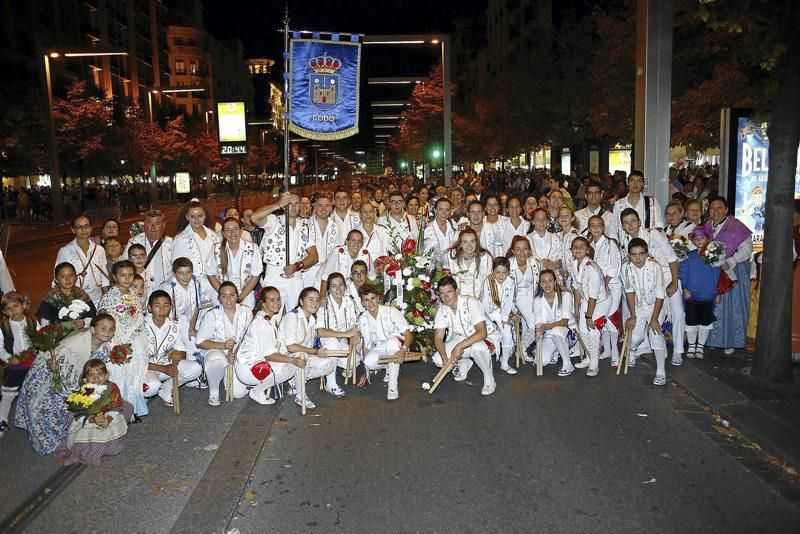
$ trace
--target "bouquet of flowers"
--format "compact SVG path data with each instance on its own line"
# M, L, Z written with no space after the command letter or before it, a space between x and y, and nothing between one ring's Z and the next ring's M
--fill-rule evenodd
M714 267L719 267L725 261L726 248L723 243L716 241L712 241L698 251L701 258L707 265Z
M109 361L116 365L123 365L130 362L132 357L132 348L131 344L127 343L125 344L117 344L110 349L109 356Z
M30 349L26 349L17 354L13 356L17 360L17 364L27 369L29 369L35 361L37 354L34 350Z
M63 390L63 384L57 364L55 351L62 340L76 330L75 326L69 322L57 324L49 324L37 330L35 323L28 324L25 329L25 333L28 337L33 348L40 352L48 352L50 355L50 365L55 392L60 394Z
M78 389L69 394L66 400L67 405L67 409L75 414L75 418L82 417L90 417L102 413L103 409L112 402L112 388L106 385L86 383L81 385Z
M675 233L668 236L669 238L669 243L678 258L679 261L683 261L688 256L689 248L689 241L684 235Z
M138 221L134 223L130 227L129 231L131 237L134 237L140 234L144 231L144 224L142 221Z
M414 239L408 238L402 242L399 253L390 257L382 256L375 261L379 272L383 267L383 280L376 285L383 290L383 301L394 306L402 312L409 324L413 336L411 350L426 353L433 347L433 323L437 308L434 289L439 280L447 273L443 269L436 268L429 253L421 252Z
M82 319L86 317L90 311L89 305L81 299L74 299L61 308L58 313L59 319L66 319L74 321Z

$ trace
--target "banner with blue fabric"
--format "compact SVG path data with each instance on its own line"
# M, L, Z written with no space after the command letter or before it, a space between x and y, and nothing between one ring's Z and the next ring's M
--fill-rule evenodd
M346 41L314 39L291 39L289 55L290 67L290 95L289 130L306 138L317 140L336 140L358 134L360 61L361 44L356 40Z

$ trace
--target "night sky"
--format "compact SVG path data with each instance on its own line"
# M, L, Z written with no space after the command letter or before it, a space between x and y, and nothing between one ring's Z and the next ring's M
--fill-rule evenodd
M371 34L443 33L452 31L452 20L458 17L471 17L484 14L488 0L400 0L392 1L370 0L289 0L290 28L294 30L311 30L325 32L346 32ZM277 67L282 66L283 38L281 32L285 2L272 0L203 0L205 28L219 39L238 38L244 43L245 57L265 56L277 60ZM370 100L407 99L411 92L407 86L366 86L365 79L371 76L425 76L439 59L440 47L401 47L369 46L362 49L362 96L359 134L345 142L347 152L356 149L373 149L373 144ZM277 68L273 71L273 79L279 82L281 69Z

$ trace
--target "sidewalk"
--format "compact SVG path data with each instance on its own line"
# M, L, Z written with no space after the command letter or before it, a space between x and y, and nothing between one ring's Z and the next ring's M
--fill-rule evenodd
M668 371L673 381L691 396L727 421L746 436L782 461L795 467L800 466L800 366L795 366L795 384L770 384L748 375L741 370L749 367L752 357L743 350L737 350L733 355L725 356L723 351L707 350L703 360L684 360L684 365L677 367L670 365Z

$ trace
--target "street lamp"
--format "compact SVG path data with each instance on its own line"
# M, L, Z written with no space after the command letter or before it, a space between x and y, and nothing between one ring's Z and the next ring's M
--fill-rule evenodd
M128 52L110 48L88 48L86 49L69 49L58 51L54 50L46 51L43 55L43 92L48 113L46 124L47 135L48 163L51 181L53 216L54 222L58 223L62 222L64 217L62 185L57 149L54 113L54 103L52 90L51 59L57 59L62 56L66 58L79 57L108 56L127 56Z

